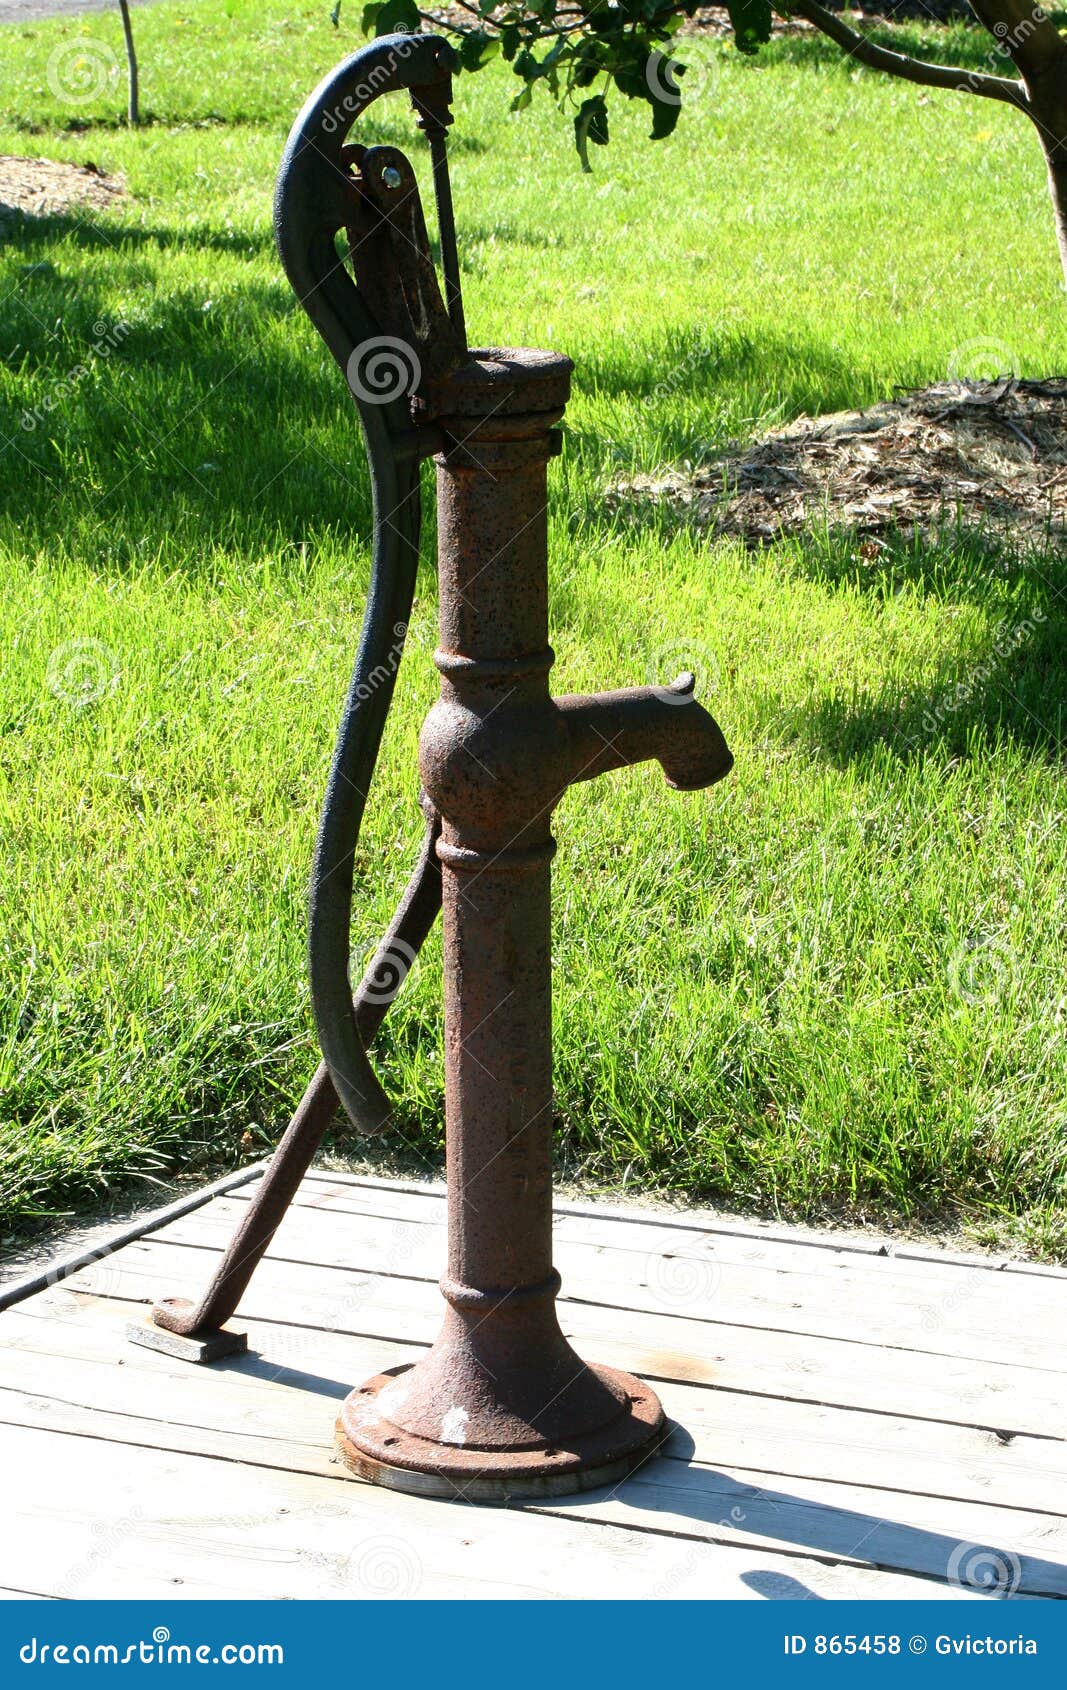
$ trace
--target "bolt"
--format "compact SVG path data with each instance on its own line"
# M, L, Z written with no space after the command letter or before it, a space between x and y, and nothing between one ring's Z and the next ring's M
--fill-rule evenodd
M402 175L396 167L389 165L384 168L382 172L382 182L388 188L394 190L400 187L402 183Z

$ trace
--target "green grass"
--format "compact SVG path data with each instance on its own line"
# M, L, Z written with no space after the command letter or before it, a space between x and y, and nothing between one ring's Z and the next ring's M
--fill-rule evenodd
M564 455L552 471L553 634L560 692L665 677L693 656L738 760L730 783L696 798L669 793L650 768L575 789L560 808L555 941L559 1145L565 1171L616 1185L682 1188L789 1214L958 1215L1058 1251L1064 1230L1067 1085L1063 744L1065 556L1014 559L964 528L932 547L901 541L873 565L844 534L824 533L752 556L653 519L631 524L604 515L603 488L620 471L656 469L798 415L860 404L944 376L957 347L989 336L1030 375L1067 367L1067 324L1037 139L1011 111L881 81L828 53L785 41L751 65L722 47L672 142L650 146L643 113L617 111L593 178L579 174L566 127L546 102L512 121L506 68L459 82L454 172L472 337L565 349L578 363ZM0 1179L8 1227L82 1205L126 1175L224 1166L274 1141L314 1062L304 975L305 884L318 802L366 585L369 502L362 446L337 375L292 301L269 236L270 187L289 122L309 88L353 40L329 27L326 0L197 0L137 11L148 126L132 135L117 123L121 85L74 111L48 91L48 56L82 32L121 47L111 14L0 33L1 147L125 171L131 197L117 213L17 221L0 250L0 529L5 661L0 672ZM413 749L436 679L429 657L434 584L429 564L358 868L358 945L373 944L405 879L419 834ZM387 1024L378 1053L403 1129L388 1150L435 1164L441 1140L440 951L432 941ZM408 146L413 132L399 100L373 132ZM1006 658L990 658L1001 624L1032 629ZM97 702L78 705L79 661L99 680ZM941 51L972 51L945 31Z

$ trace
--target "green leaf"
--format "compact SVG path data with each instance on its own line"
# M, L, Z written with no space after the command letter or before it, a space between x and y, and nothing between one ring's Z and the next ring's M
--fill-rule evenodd
M632 38L625 43L625 54L612 68L612 77L619 90L629 98L651 100L654 96L648 72L649 55L644 45L636 38Z
M513 60L519 48L521 38L519 28L513 24L506 24L502 27L500 36L502 52L504 59L509 62Z
M374 31L375 21L381 8L382 0L372 0L372 3L365 5L361 15L361 30L364 35L371 35Z
M608 114L605 99L601 93L584 101L574 119L575 143L584 172L591 172L588 153L588 144L607 145L609 140Z
M734 33L736 46L741 53L752 56L760 46L771 39L772 15L769 0L727 0L727 10Z
M650 138L654 140L665 138L672 134L677 124L681 110L681 104L658 100L652 100L652 126Z
M421 22L420 14L414 0L385 0L375 8L367 7L364 14L374 9L376 13L373 24L375 33L378 37L398 32L413 33L419 30Z
M462 36L459 44L458 55L461 70L475 71L483 67L496 52L500 50L500 37L483 30L475 30Z
M530 106L532 98L532 88L527 84L515 97L511 102L509 109L513 112L521 111L526 109Z

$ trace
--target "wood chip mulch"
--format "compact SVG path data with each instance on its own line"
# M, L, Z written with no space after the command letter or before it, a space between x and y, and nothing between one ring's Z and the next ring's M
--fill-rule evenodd
M690 472L674 471L617 482L608 489L608 503L618 511L663 503L713 536L731 536L758 546L826 524L873 536L895 528L932 534L960 520L1019 545L1054 535L1062 540L1067 523L1067 378L1039 381L1005 378L996 381L944 382L863 410L800 420L752 444L729 448Z
M0 155L0 213L15 211L28 215L44 216L62 214L72 209L105 210L116 206L126 193L122 177L105 174L93 162L77 165L45 159Z

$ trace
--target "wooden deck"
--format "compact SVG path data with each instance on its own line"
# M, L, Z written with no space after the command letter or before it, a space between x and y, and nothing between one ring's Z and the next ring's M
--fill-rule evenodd
M338 1400L365 1376L420 1352L439 1326L444 1207L440 1188L312 1173L244 1300L251 1353L202 1368L127 1343L124 1328L157 1294L192 1294L203 1285L253 1187L231 1191L14 1306L0 1320L0 1592L65 1597L671 1597L988 1599L986 1595L1067 1596L1067 1275L1055 1270L942 1256L855 1239L733 1224L718 1217L560 1202L555 1219L564 1329L582 1352L652 1379L676 1428L666 1454L622 1484L567 1500L486 1508L401 1496L347 1478L330 1447Z

